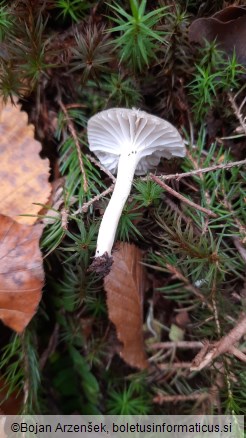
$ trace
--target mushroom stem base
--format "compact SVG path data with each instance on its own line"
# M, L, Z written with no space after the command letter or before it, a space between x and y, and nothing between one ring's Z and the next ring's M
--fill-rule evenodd
M113 263L113 259L106 251L102 256L96 257L94 259L92 263L88 269L89 272L96 272L97 274L101 274L104 276L108 275L110 271L111 267Z

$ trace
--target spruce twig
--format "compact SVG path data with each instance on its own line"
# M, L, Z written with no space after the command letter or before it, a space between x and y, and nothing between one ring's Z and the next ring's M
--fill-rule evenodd
M112 185L99 194L95 196L89 201L85 203L77 210L76 211L73 215L77 215L77 214L82 212L85 213L88 211L89 206L101 199L103 197L112 192L114 188L114 184L112 184Z
M190 401L197 401L200 403L204 401L206 399L211 397L210 393L204 392L201 393L197 392L199 393L184 395L168 395L159 393L153 398L153 402L158 404L169 403L185 402Z
M242 336L244 336L246 332L246 315L244 315L239 321L238 323L228 334L221 338L221 340L208 346L207 344L198 354L194 359L192 363L191 370L199 371L208 365L217 357L221 355L226 353L230 353L234 355L242 361L246 362L246 355L235 347L234 344L238 342Z
M186 341L170 342L166 341L168 342L158 342L150 345L149 348L152 349L167 349L171 348L190 349L199 349L203 347L204 345L202 342L198 341Z
M232 93L228 92L228 98L230 102L234 113L237 118L244 133L246 136L246 117L243 116L241 112L243 106L245 102L245 98L243 101L240 106L239 108L237 105L235 99L235 97L233 97Z
M71 119L65 106L59 98L58 102L65 116L68 127L69 130L73 138L74 142L76 146L78 157L80 168L83 178L83 188L86 193L88 189L88 184L86 176L86 174L83 162L82 157L81 151L77 134L73 123Z
M110 171L106 168L97 160L95 158L88 154L86 154L86 157L93 163L101 170L110 177L110 178L113 182L114 184L116 181L116 179Z
M213 311L213 306L208 302L206 298L199 290L199 289L192 285L186 277L178 270L176 266L170 265L172 264L167 263L166 266L169 272L173 274L173 277L183 282L186 289L190 291L196 296L205 304L206 304L208 308L212 313Z
M73 215L77 215L77 214L82 212L85 213L88 211L89 206L96 202L113 191L114 187L114 183L115 183L116 179L112 173L107 169L97 160L95 158L88 154L86 154L86 157L101 170L106 174L109 176L109 177L113 182L109 187L99 194L95 196L89 201L83 204Z
M48 359L55 351L58 343L59 334L59 330L60 328L58 323L56 323L52 334L51 335L49 342L47 347L43 353L40 359L40 369L43 370Z
M189 172L179 173L167 175L158 175L158 178L163 181L171 180L174 179L178 181L183 178L195 175L198 175L202 173L206 173L214 171L221 169L228 169L233 167L246 165L246 159L243 160L227 163L217 165L199 169L194 170ZM144 177L146 178L141 178L144 180L148 179L148 177Z
M217 217L217 214L216 214L210 210L200 206L182 195L167 185L162 181L161 182L160 178L152 174L150 174L150 178L163 188L168 192L174 196L179 199L183 202L196 209L201 211L206 214L212 217Z
M164 370L172 370L183 369L191 369L192 362L174 362L176 363L171 362L169 363L165 363L159 364L157 365L159 369Z

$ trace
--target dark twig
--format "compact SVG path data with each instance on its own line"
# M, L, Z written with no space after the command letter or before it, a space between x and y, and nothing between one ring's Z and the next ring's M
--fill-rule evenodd
M195 358L192 363L191 370L199 370L199 371L209 364L217 357L222 354L228 353L232 354L241 360L246 362L246 355L234 346L246 332L246 315L243 315L236 326L226 335L219 341L210 345L206 344L206 345L198 354Z
M85 213L88 211L89 206L96 202L103 197L112 192L114 188L114 184L113 183L112 185L99 194L95 196L89 201L83 204L74 214L75 215L82 212ZM115 184L116 179L109 170L104 167L100 162L90 155L87 154L86 157L106 174L110 177L110 178Z
M199 289L192 285L186 277L174 266L168 263L167 262L166 266L169 272L173 274L173 278L176 278L184 283L185 288L190 291L202 301L208 308L212 313L213 311L213 306L208 302L206 298L199 290Z
M49 342L47 347L43 353L40 359L40 369L42 370L45 366L46 363L48 359L55 350L57 346L59 335L59 325L60 324L56 323L52 334L51 335Z
M228 96L228 98L230 102L234 113L237 118L244 133L246 136L246 118L242 115L241 111L245 102L243 99L243 103L242 103L239 108L237 105L235 99L231 93L229 91Z
M168 192L174 196L179 199L183 202L196 209L199 210L212 217L217 217L217 215L215 213L208 209L204 208L197 204L196 204L185 197L171 188L162 181L161 182L160 178L152 174L150 174L150 178L163 188Z
M78 157L80 168L83 178L83 188L86 193L88 189L88 185L84 166L79 142L77 134L73 123L64 104L63 104L61 100L58 101L58 102L65 116L67 122L68 128L73 138L74 142L76 146Z
M91 205L102 198L103 197L112 192L114 188L114 184L112 184L112 185L99 194L95 196L89 201L85 203L77 210L76 211L73 215L77 215L77 214L82 212L85 213L87 212L90 205Z
M158 368L161 370L175 370L184 368L185 369L190 369L192 364L191 362L174 362L176 363L171 362L170 363L166 363L158 364Z
M168 395L159 393L153 398L153 402L158 404L169 403L185 402L190 401L199 401L200 403L205 400L205 399L210 398L210 394L206 392L200 393L202 392L193 394L185 395Z
M179 173L161 176L159 178L162 180L166 180L175 179L178 181L182 178L199 174L203 173L207 173L213 171L215 171L221 169L228 169L233 167L246 165L246 159L244 160L227 163L217 165L199 169L197 169L193 171L183 173Z
M165 181L174 179L178 181L183 178L191 176L197 175L214 171L221 169L228 169L233 167L246 165L246 159L243 160L227 163L217 165L204 168L198 169L188 172L180 173L165 175L159 175L158 178L163 181ZM149 177L144 177L143 180L145 180Z
M100 169L106 174L110 177L110 178L115 184L116 179L108 169L103 166L100 162L90 155L86 154L86 157Z
M202 342L198 341L180 341L176 342L157 342L149 346L150 349L167 349L171 348L190 349L199 349L203 347L204 345Z

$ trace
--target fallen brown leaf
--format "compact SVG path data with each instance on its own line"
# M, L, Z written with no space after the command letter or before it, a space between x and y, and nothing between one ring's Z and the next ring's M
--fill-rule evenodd
M219 48L225 51L228 55L232 55L234 49L239 63L246 65L246 47L245 43L246 39L246 8L238 6L229 6L208 18L201 18L194 20L189 29L189 38L190 42L196 42L204 46L205 40L210 42L216 39Z
M40 300L44 277L41 252L39 248L39 240L42 233L43 225L38 224L34 226L30 226L19 224L7 216L0 215L0 319L9 327L19 333L22 332L35 313Z
M21 392L17 391L12 392L9 396L8 392L9 388L4 379L1 375L0 377L0 389L1 387L0 394L0 415L18 415L21 409L21 408L23 401L23 395ZM2 438L2 436L0 432L0 436ZM0 431L1 431L1 425L0 427Z
M1 159L0 178L1 184L0 205L1 213L13 218L19 223L28 224L32 224L36 222L36 217L23 217L18 215L30 214L35 215L42 209L39 205L34 205L33 203L45 204L49 197L51 189L48 181L49 175L49 163L47 159L41 159L39 154L41 150L41 144L34 139L34 129L33 125L28 125L28 121L27 114L21 110L19 105L14 106L10 101L2 109L0 116L0 153Z
M143 334L143 296L145 280L144 268L140 263L142 259L142 252L136 246L125 243L120 243L113 255L113 264L110 273L104 278L104 286L107 293L107 303L110 319L114 324L116 328L118 338L123 344L121 356L129 365L142 369L146 368L148 365L144 349Z

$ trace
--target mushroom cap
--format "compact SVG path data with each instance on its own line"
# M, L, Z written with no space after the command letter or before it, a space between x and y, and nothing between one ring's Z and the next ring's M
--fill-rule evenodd
M112 173L116 173L120 155L124 153L129 154L137 154L139 158L135 173L139 175L144 174L149 170L154 168L159 164L161 157L169 159L173 156L184 157L186 152L182 138L176 128L171 124L165 120L137 109L113 108L98 113L89 119L88 124L88 134L89 148L98 158L103 165Z

